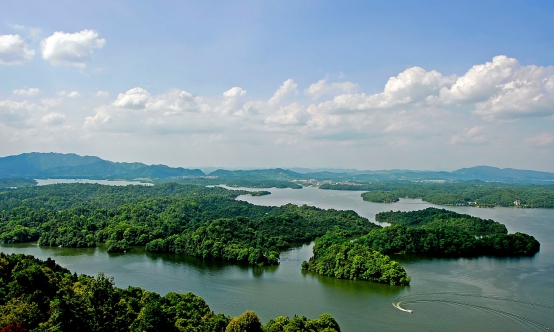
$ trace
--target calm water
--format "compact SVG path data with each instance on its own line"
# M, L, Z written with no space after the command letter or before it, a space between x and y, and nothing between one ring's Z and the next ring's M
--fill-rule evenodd
M136 285L162 294L169 292L192 292L204 298L215 312L236 316L249 309L253 310L264 320L281 315L303 315L314 318L324 312L332 314L346 331L472 331L480 330L502 331L545 330L554 328L554 210L535 209L448 207L452 210L498 221L504 223L510 232L520 231L533 235L541 242L541 251L532 258L423 259L414 257L393 257L401 262L413 279L410 287L402 287L335 279L302 272L299 264L311 256L311 245L305 245L282 254L279 267L256 268L171 255L156 255L145 253L140 249L119 255L109 255L102 249L43 248L28 244L0 247L6 253L17 252L32 254L41 258L53 257L57 262L73 271L93 275L101 271L115 277L116 286ZM405 200L392 204L378 204L361 201L360 192L328 191L312 188L298 189L270 189L271 195L258 197L242 196L238 198L258 205L307 204L324 208L351 209L372 220L377 212L392 210L419 210L433 205L417 200ZM394 307L393 303L402 308L413 310L412 315Z

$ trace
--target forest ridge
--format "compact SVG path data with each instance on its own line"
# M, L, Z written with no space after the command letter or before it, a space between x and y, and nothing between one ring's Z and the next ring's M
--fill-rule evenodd
M207 174L199 169L192 169L162 165L148 165L136 162L130 163L109 161L93 156L80 156L76 154L48 153L33 152L3 157L0 157L0 179L13 178L72 178L144 180L155 181L182 179L201 179L208 182L214 178L227 180L248 179L252 181L288 181L298 179L306 179L361 182L406 180L410 181L433 180L458 181L476 180L510 182L543 182L554 181L554 173L506 168L502 169L488 166L480 166L459 169L451 172L441 171L389 170L366 171L354 170L340 170L326 171L311 169L300 169L296 171L282 168L250 170L230 170L218 169Z

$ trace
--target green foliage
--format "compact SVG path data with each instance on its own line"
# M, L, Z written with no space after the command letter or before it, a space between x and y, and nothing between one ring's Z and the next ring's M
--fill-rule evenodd
M319 316L319 318L314 320L301 316L295 316L291 319L288 317L280 316L274 319L269 320L264 327L265 332L287 332L291 331L308 332L322 331L333 332L341 332L340 327L334 318L328 314L323 314Z
M272 193L268 191L255 191L250 193L251 196L260 196L269 195Z
M376 221L405 226L410 227L421 227L431 229L445 227L467 232L471 235L478 236L483 236L495 234L507 234L508 232L504 225L489 219L483 219L465 214L461 214L443 209L432 208L428 208L423 210L406 212L392 212L394 211L377 213L375 217Z
M356 185L336 184L338 185L325 184L318 187L322 189L343 190L370 190L362 194L363 200L378 203L390 201L396 201L400 198L419 198L431 203L441 205L480 206L486 207L501 206L507 207L516 206L514 202L519 201L520 207L537 208L554 208L554 185L526 185L492 182L470 181L443 183L411 182L381 182Z
M505 226L496 222L440 209L430 208L421 211L403 212L383 212L376 215L376 220L390 222L392 226L372 231L368 234L359 238L357 242L386 254L395 253L422 253L434 256L479 256L483 255L502 256L512 256L533 255L540 250L540 243L532 236L520 233L508 234Z
M39 245L71 247L92 247L104 241L109 252L124 252L131 246L146 246L147 251L183 254L212 259L221 259L256 264L278 264L279 253L289 248L292 243L310 241L336 226L350 236L365 234L377 226L352 211L325 210L306 206L299 207L291 204L279 207L266 207L235 200L237 195L247 191L233 191L217 187L209 188L193 185L181 185L172 183L147 187L134 186L114 187L91 184L76 184L54 185L14 190L0 194L0 236L3 241L11 243L38 240Z
M106 243L107 252L110 253L120 253L125 252L130 249L129 248L129 247L126 240L107 240Z
M342 279L360 280L364 280L395 285L409 285L410 278L400 264L389 259L389 257L369 248L363 244L356 241L352 242L332 232L328 232L327 234L317 239L313 249L314 255L308 262L303 262L302 268L327 276L331 276Z
M102 272L93 278L85 275L78 276L61 267L51 260L43 261L20 254L6 255L0 252L0 295L0 330L5 331L24 331L28 330L55 331L201 331L341 331L334 318L325 313L316 320L309 320L304 317L291 320L282 316L271 320L264 327L256 314L252 311L248 311L235 318L213 313L203 299L191 293L181 294L171 292L164 296L135 287L125 289L115 288L113 278L105 276ZM275 329L280 326L274 322L284 321L283 329ZM295 326L292 322L298 322Z
M0 178L0 190L18 188L29 187L34 186L38 183L36 181L32 179L10 178Z
M380 190L375 190L361 194L364 201L368 201L378 203L391 203L399 201L399 198L393 193Z

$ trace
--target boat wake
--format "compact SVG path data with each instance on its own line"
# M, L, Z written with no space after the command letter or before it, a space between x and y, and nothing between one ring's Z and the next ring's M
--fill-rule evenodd
M393 304L394 307L404 312L412 313L414 310L405 309L401 306L408 304L421 303L437 303L469 308L493 314L516 321L520 324L534 330L551 330L552 327L533 318L527 317L524 314L538 311L549 312L554 308L554 304L535 301L527 299L517 299L507 297L464 293L440 292L438 293L430 293L412 294L400 297ZM546 318L543 314L536 316L542 320ZM529 311L530 307L536 308Z
M392 303L393 306L398 309L404 312L411 313L413 313L413 310L407 309L402 308L401 306L401 302L396 302Z

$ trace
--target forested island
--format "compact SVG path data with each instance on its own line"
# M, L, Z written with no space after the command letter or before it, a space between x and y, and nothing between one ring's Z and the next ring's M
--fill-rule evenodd
M362 193L362 198L366 201L378 203L387 203L396 202L400 198L419 198L432 204L445 205L487 207L501 206L506 207L545 208L554 208L554 185L518 184L513 184L494 182L472 181L463 182L441 183L417 182L382 182L359 185L323 184L318 188L333 190L361 190L370 192Z
M73 274L50 259L43 261L21 254L7 255L0 253L0 322L1 331L132 331L209 331L234 332L251 331L256 332L315 331L340 332L340 326L330 314L321 314L318 319L309 319L303 316L296 316L292 318L281 316L269 320L264 326L255 312L247 311L237 317L214 313L202 298L191 293L183 294L170 292L164 296L136 287L129 286L125 289L114 287L114 279L100 273L95 277Z
M336 227L350 236L359 236L379 227L351 211L325 210L307 206L297 206L290 204L279 207L266 207L235 200L238 195L250 192L228 190L218 187L209 188L195 185L169 184L157 185L149 187L141 186L114 187L95 184L84 184L74 183L25 188L0 192L0 237L3 243L38 241L39 245L71 247L91 247L104 242L109 252L121 252L129 250L131 246L146 246L146 250L151 252L184 254L203 258L220 259L262 265L278 264L279 253L295 243L311 241Z
M428 208L420 211L402 212L381 212L376 215L376 220L391 223L393 226L373 230L356 241L368 247L386 254L397 253L412 253L425 254L436 257L445 256L453 257L476 256L532 256L540 250L540 243L532 236L521 233L509 234L505 226L495 221L483 219L442 209Z
M234 199L239 195L252 193L248 191L172 183L149 186L129 186L123 187L75 183L11 189L0 191L0 238L3 244L36 241L40 246L85 247L105 245L109 253L125 252L135 246L145 246L147 251L157 253L171 253L257 265L278 265L280 253L296 244L316 240L313 257L302 265L303 269L333 277L356 280L365 280L396 285L408 285L410 279L403 267L386 255L401 253L416 253L437 256L459 257L488 255L501 256L534 255L540 248L540 244L531 236L519 233L508 235L505 226L491 220L486 220L445 210L431 208L414 212L384 212L377 215L375 220L390 222L392 226L383 228L351 211L326 210L308 206L285 205L279 207L259 206Z
M391 260L389 256L385 255L362 244L357 241L351 241L337 231L334 232L329 232L316 240L313 250L314 256L312 256L308 262L304 261L302 264L302 269L318 273L322 275L334 277L341 279L362 280L384 283L392 285L408 285L411 280L402 266L398 263Z

